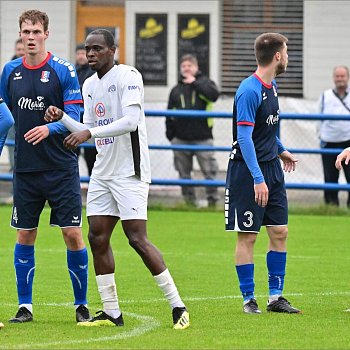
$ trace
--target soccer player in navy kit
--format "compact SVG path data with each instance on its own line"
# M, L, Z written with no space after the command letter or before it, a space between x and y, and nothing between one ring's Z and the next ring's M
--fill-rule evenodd
M79 110L82 99L74 66L45 50L45 41L49 36L48 25L49 20L46 13L36 10L28 10L19 17L20 34L25 48L25 56L12 61L5 65L1 79L1 94L11 110L15 120L15 154L14 187L14 200L11 226L17 229L17 241L14 254L14 263L16 274L19 308L15 317L10 322L17 323L33 321L32 289L35 267L34 247L40 215L47 200L51 208L50 224L61 228L64 240L67 247L67 263L74 291L77 323L91 319L86 305L88 254L82 237L81 222L81 211L82 207L78 166L76 154L63 146L64 137L68 135L68 131L59 123L46 124L44 117L46 108L52 104L58 105L79 121Z
M12 117L11 113L1 97L0 95L0 155L1 155L4 144L6 140L7 133L14 123L13 117ZM1 327L2 329L3 325L0 321L0 329Z
M293 155L285 149L277 136L279 117L279 108L275 78L279 74L285 71L288 63L287 44L288 39L283 35L276 33L264 33L256 38L254 47L258 67L254 74L242 81L235 96L233 115L233 145L228 166L225 194L225 222L227 231L237 231L238 236L235 256L237 273L243 298L243 312L248 313L260 313L254 294L254 271L253 252L256 239L262 225L265 225L269 238L269 245L266 259L268 271L269 296L267 311L291 313L301 313L298 309L294 308L282 295L284 283L286 260L286 247L288 215L288 206L283 174L280 159L283 163L283 169L288 172L294 171L297 161Z

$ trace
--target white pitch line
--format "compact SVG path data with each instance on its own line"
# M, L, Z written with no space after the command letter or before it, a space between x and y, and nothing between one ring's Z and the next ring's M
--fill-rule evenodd
M155 329L160 326L160 322L152 317L148 316L140 315L134 313L124 312L122 313L128 316L133 317L141 321L141 325L130 330L125 332L118 333L112 336L110 336L87 338L76 340L58 341L43 343L21 344L17 344L11 347L7 345L3 347L0 344L0 349L17 348L47 348L51 346L65 346L74 344L78 344L96 342L101 342L115 340L125 339L140 336ZM116 327L114 328L122 330L123 328Z
M283 293L284 296L306 297L317 296L350 296L350 291L336 292L338 291L330 291L328 292L324 292L302 293ZM240 295L228 295L224 296L216 296L194 297L183 297L182 299L185 301L202 301L215 300L236 299L240 299L243 297ZM119 300L121 305L126 304L145 303L143 304L162 302L166 303L166 300L163 298L156 298L152 299ZM73 303L38 303L34 303L34 306L62 307L69 307L73 309ZM17 307L19 305L16 303L1 303L1 306ZM267 294L263 294L259 295L254 295L258 298L263 298L267 296Z

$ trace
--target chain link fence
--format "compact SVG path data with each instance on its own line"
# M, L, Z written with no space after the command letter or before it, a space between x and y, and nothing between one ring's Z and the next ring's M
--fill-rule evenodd
M318 130L319 121L307 120L281 120L280 137L285 147L293 149L318 149L320 145ZM320 154L297 154L298 162L296 171L285 175L286 183L323 183L323 172ZM178 174L173 167L173 150L154 150L150 150L152 178L163 179L178 179ZM150 190L150 204L156 204L170 206L183 203L180 186L174 185L169 186L151 185ZM150 145L171 145L165 135L165 117L146 117L148 140ZM317 113L317 102L301 99L280 97L280 111L286 113L299 113L304 114ZM298 206L323 204L323 190L287 190L290 203ZM232 142L232 119L215 118L213 132L215 146L230 147ZM215 153L219 168L217 180L225 181L229 151L217 151ZM230 113L232 109L233 98L222 96L214 105L213 111ZM2 202L11 202L11 189L12 185L10 181L0 181L0 194ZM0 175L8 174L10 169L8 151L6 146L0 159ZM196 187L197 207L207 207L206 195L203 187ZM166 103L145 102L145 110L166 110ZM195 159L192 179L204 179L198 164ZM81 176L88 176L87 169L84 158L80 155L79 164ZM340 204L345 207L347 191L340 191ZM219 188L220 199L218 205L223 207L224 193L224 188ZM341 174L339 183L346 184L345 177ZM82 184L83 194L86 193L87 184Z

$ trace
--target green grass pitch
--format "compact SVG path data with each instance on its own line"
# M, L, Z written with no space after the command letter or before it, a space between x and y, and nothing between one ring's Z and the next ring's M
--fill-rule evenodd
M116 261L116 279L120 303L124 315L125 327L81 328L76 326L69 275L67 271L65 247L59 230L48 226L48 209L42 215L36 246L36 268L34 284L34 322L26 324L9 324L7 320L16 313L17 301L13 263L13 250L16 232L8 226L11 213L11 207L1 206L0 213L0 320L6 325L0 332L0 349L21 348L54 348L177 349L341 349L350 348L350 313L343 311L350 307L350 274L349 235L350 219L345 216L314 216L290 215L285 296L297 307L303 310L302 315L268 314L265 310L267 295L267 274L265 260L267 238L264 230L259 236L255 249L255 278L257 299L263 313L259 315L246 315L242 313L242 304L233 259L235 234L224 232L223 213L211 212L149 211L148 236L161 250L183 298L190 312L192 327L183 331L173 331L170 308L141 260L128 244L119 226L114 234L112 243ZM90 253L89 288L89 307L93 313L101 308ZM87 234L87 223L85 219L83 228L85 238Z

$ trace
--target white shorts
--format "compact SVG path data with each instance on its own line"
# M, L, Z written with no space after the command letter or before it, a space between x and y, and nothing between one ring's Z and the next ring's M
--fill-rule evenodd
M130 220L134 219L147 220L147 206L148 200L149 184L134 176L124 178L119 178L106 180L91 178L90 180L87 197L87 216L103 215L119 217L122 220Z

